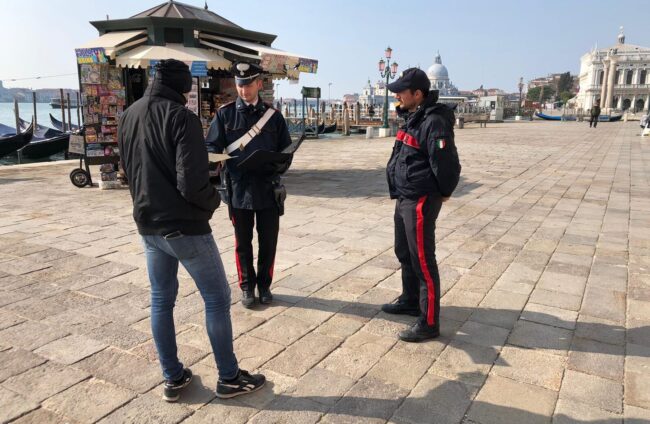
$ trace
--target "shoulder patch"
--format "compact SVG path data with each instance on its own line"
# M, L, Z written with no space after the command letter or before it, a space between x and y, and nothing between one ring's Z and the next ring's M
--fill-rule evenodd
M228 102L220 106L219 109L221 109L231 105L235 103L235 101L232 101Z

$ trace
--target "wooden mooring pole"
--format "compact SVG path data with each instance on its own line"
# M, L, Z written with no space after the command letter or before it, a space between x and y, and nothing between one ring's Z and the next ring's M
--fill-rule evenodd
M67 106L68 118L68 122L69 130L72 131L71 111L71 106L70 95L71 94L67 93Z
M15 120L16 130L16 134L18 134L21 132L20 128L19 111L19 107L17 98L14 98L14 108Z
M77 92L76 97L77 95L77 124L80 128L81 126L81 116L80 118L81 110L81 97L80 92Z
M60 103L62 118L62 126L63 132L66 132L66 122L64 100L64 96L63 89L60 89Z
M32 93L33 105L33 119L34 129L36 129L37 123L37 111L36 96L36 92L34 92Z
M15 115L16 133L17 135L21 133L21 129L19 115L20 115L18 102L17 98L14 98L14 111ZM22 148L17 151L18 164L21 164L22 160L21 153Z

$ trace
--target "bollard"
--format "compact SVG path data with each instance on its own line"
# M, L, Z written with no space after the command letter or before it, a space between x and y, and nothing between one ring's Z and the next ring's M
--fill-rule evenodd
M464 118L465 117L461 116L456 119L456 124L458 129L463 129L464 127Z
M365 138L367 139L371 139L374 138L374 127L372 126L368 126L366 129L366 134Z

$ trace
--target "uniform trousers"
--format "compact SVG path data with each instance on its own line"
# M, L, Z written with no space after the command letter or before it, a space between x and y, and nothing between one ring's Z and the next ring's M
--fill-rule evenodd
M414 306L418 305L420 309L420 324L439 328L440 290L440 282L435 253L435 231L436 221L442 205L442 198L438 195L426 195L416 199L397 199L394 218L395 224L395 253L401 265L402 275L402 293L400 297L400 302Z
M259 210L239 209L231 208L230 213L235 232L235 243L236 262L239 278L239 286L244 291L254 291L256 287L260 290L268 290L272 283L279 228L279 212L277 206ZM253 227L256 227L259 246L257 260L257 273L254 266L253 243Z

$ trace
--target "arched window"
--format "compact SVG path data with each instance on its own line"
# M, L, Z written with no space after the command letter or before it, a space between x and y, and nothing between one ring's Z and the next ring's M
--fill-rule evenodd
M643 110L644 104L644 100L642 99L637 99L636 103L635 104L635 112L639 112Z
M642 84L648 84L649 82L647 78L647 70L643 69L645 70L642 70L640 75L640 79L639 83Z
M626 73L626 79L625 84L630 85L634 82L632 82L633 76L633 70L627 70Z
M631 100L629 99L624 99L622 103L622 110L628 110L631 106Z

